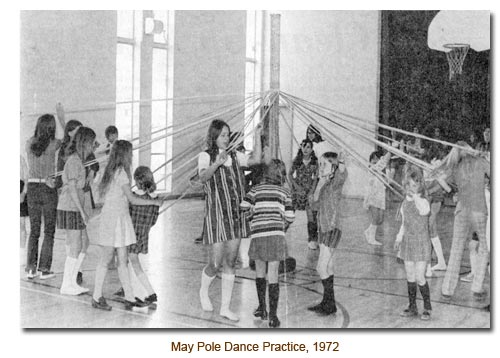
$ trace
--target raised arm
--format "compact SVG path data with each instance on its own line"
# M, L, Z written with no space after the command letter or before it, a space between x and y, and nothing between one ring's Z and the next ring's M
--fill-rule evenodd
M56 105L56 115L59 122L64 132L65 124L66 126L65 115L65 111L63 106L62 103L58 102Z

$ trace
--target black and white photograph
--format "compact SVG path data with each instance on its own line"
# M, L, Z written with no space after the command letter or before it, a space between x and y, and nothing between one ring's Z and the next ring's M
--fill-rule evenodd
M19 51L20 250L8 253L19 258L19 302L20 328L25 331L45 329L259 329L266 334L282 329L460 329L492 331L493 259L490 248L492 66L491 39L495 13L487 9L476 10L19 10Z

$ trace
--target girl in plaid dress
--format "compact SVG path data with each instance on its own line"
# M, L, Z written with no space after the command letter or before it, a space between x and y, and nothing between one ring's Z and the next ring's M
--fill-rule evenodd
M431 306L429 285L426 280L425 274L427 265L431 258L431 241L429 235L429 225L430 203L423 195L424 187L424 182L422 173L416 169L410 169L407 174L403 183L406 192L406 196L402 204L400 211L402 219L402 224L393 248L397 250L401 249L401 257L404 261L407 280L409 300L409 306L400 315L406 317L418 316L418 311L416 303L417 287L418 286L424 302L424 309L421 319L426 320L430 319L432 307Z
M136 243L128 246L128 253L129 263L138 280L145 290L147 295L144 302L154 308L153 303L157 302L157 296L147 276L142 267L138 254L148 254L148 248L149 234L151 227L155 225L159 214L159 207L156 205L136 205L130 204L129 209L136 236ZM137 188L133 193L138 197L144 199L150 199L158 197L155 193L156 187L153 174L149 168L145 166L139 166L134 173L134 178Z
M319 160L319 180L317 185L312 194L312 199L313 207L317 207L318 213L318 217L317 215L320 252L317 265L317 270L321 278L324 290L322 301L318 304L307 309L316 312L322 315L328 315L336 313L337 309L334 294L334 283L333 250L337 247L341 234L339 227L341 205L340 204L342 191L347 175L342 155L339 157L335 152L326 152Z

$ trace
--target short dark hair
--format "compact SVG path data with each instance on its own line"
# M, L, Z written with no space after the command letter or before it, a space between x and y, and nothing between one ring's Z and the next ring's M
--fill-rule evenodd
M106 139L109 139L110 136L114 134L118 135L118 130L116 126L113 125L109 125L105 130L105 135Z
M287 176L286 169L284 162L278 159L272 159L270 163L265 167L264 174L264 183L282 186L285 184Z

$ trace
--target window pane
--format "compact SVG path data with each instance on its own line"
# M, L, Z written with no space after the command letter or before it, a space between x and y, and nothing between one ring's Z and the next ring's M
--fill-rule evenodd
M132 104L117 104L116 111L115 124L119 131L119 138L130 139L132 138Z
M165 163L166 159L165 160L165 155L152 155L151 160L151 168L153 172L163 164ZM161 169L154 173L155 182L157 182L165 177L166 173L166 171L165 167L162 167ZM157 189L160 190L165 190L165 180L164 180L157 184Z
M158 140L152 143L152 153L156 153L154 154L161 153L165 153L166 149L166 138ZM161 134L163 134L162 132Z
M117 44L116 74L116 98L117 102L131 100L133 95L133 48L131 45L123 44Z
M133 39L133 31L134 15L134 11L119 10L117 13L117 36L120 37L129 38Z

